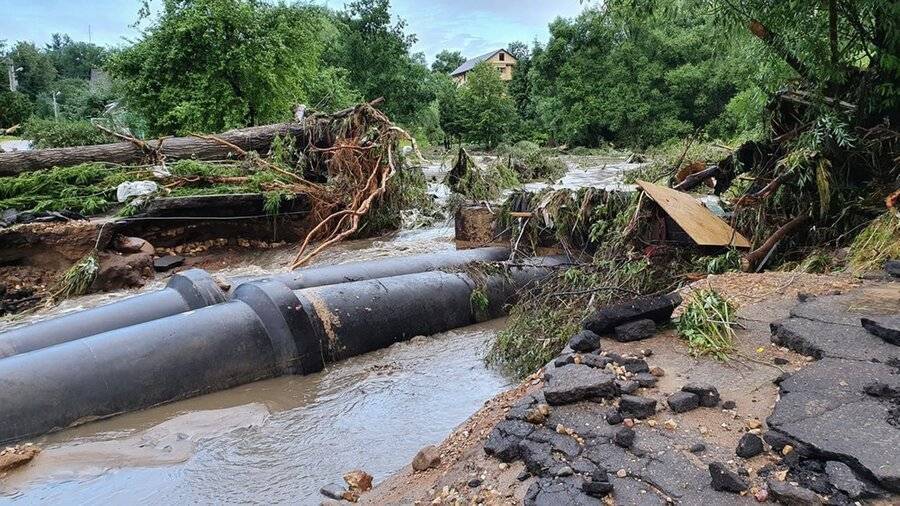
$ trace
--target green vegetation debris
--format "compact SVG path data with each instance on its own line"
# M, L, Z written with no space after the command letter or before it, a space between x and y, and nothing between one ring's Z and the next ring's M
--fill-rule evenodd
M693 292L676 324L677 331L682 338L686 339L693 354L697 356L711 355L720 360L727 360L734 349L735 339L735 333L734 329L737 324L735 313L735 308L731 302L712 289L701 289Z
M851 245L849 257L849 265L852 271L859 273L869 272L881 270L887 260L900 258L900 218L892 211L884 214L870 223L855 239Z

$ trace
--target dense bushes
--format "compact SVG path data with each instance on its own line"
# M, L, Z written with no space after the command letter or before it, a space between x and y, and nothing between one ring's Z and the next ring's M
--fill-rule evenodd
M9 127L24 122L31 114L33 109L33 105L26 95L18 92L6 91L0 91L0 128Z
M92 125L89 121L77 120L63 120L57 121L32 118L26 123L23 137L32 140L36 148L47 148L80 146L115 142L110 137Z

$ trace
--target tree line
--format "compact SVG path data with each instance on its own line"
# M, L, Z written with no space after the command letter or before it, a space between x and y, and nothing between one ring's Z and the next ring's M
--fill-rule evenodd
M388 0L354 0L339 11L308 4L269 3L258 0L165 0L157 16L141 9L142 35L128 46L108 50L58 34L44 49L23 41L0 50L18 69L19 92L0 89L0 127L32 117L51 118L53 94L63 118L81 119L109 113L107 106L115 100L126 113L118 119L142 135L153 136L212 131L289 119L292 105L302 103L317 109L338 109L359 101L385 97L383 108L391 118L432 143L470 142L488 147L527 139L541 144L599 146L610 144L642 147L697 134L726 139L756 136L763 130L768 99L781 88L800 85L820 97L851 101L873 119L892 115L897 108L897 4L870 0L682 0L615 0L587 4L581 16L551 21L548 41L512 42L507 48L519 61L508 84L486 65L473 69L465 86L457 86L447 75L467 59L459 51L441 51L429 67L423 54L411 51L417 39L403 20L393 21ZM99 90L86 85L91 68L104 68L112 78L109 86Z

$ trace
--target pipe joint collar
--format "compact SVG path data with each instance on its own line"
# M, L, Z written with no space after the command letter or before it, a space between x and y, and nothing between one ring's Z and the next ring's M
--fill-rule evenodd
M194 310L224 302L226 301L226 296L213 277L204 270L200 269L192 269L177 274L172 277L167 284L167 288L175 290L184 300L191 310Z

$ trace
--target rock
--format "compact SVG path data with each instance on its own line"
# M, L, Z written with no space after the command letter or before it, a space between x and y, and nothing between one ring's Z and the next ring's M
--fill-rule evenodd
M640 387L647 388L651 388L655 386L659 378L648 373L638 373L633 376L632 380L637 382Z
M700 405L704 407L713 407L717 406L720 400L720 396L718 390L712 385L700 383L690 383L682 387L682 391L693 393L699 396Z
M554 359L553 363L554 367L560 368L570 364L574 364L575 354L563 354Z
M890 276L895 277L900 277L900 260L891 260L886 262L885 266L885 270Z
M761 488L754 493L754 498L757 502L762 503L766 502L768 499L768 490L764 488Z
M525 481L531 477L530 473L526 471L522 471L516 476L517 481Z
M524 500L525 506L553 506L566 505L577 506L596 505L596 499L588 496L582 491L582 481L579 477L554 478L542 478L536 481L528 488Z
M343 479L348 485L351 490L355 490L361 492L366 492L372 489L373 485L373 476L361 470L354 470L344 475Z
M767 485L770 499L774 499L777 502L786 506L812 506L823 505L824 503L820 497L810 490L793 485L787 482L782 482L777 480L769 479Z
M871 334L877 336L886 342L900 347L900 316L889 316L877 317L861 318L862 326Z
M441 457L439 449L435 446L431 445L420 450L412 461L412 467L414 471L419 472L427 470L437 466L441 461Z
M651 375L658 378L661 377L665 376L665 370L660 367L651 367L649 371Z
M690 392L680 391L668 396L667 403L674 413L684 413L696 409L699 405L700 399L698 395Z
M343 495L346 491L342 485L332 483L325 486L320 489L320 493L326 497L337 500L343 500Z
M584 330L571 338L568 345L570 348L576 352L583 353L587 353L595 351L600 348L600 336L589 330Z
M763 441L757 436L746 432L740 439L735 452L737 456L747 459L754 457L764 452Z
M113 249L119 253L130 254L147 251L151 254L153 254L155 250L146 240L140 238L123 236L119 235L113 242Z
M713 490L725 492L740 493L748 489L748 485L746 481L738 475L727 468L725 464L718 462L713 462L708 465L711 481L711 486Z
M610 334L616 327L628 322L643 319L648 319L661 324L669 321L674 310L681 302L681 297L676 294L661 296L645 297L622 303L606 306L599 309L585 320L583 327L599 335Z
M617 379L616 384L618 389L621 393L628 394L632 394L638 390L642 386L636 381L630 380L626 380L622 381Z
M621 414L617 411L611 411L606 414L606 420L609 425L617 425L622 423L624 419Z
M544 389L544 395L547 403L551 405L562 405L590 399L609 398L614 397L617 393L614 375L582 365L568 365L555 371Z
M183 265L185 258L177 255L169 255L155 259L153 263L154 269L158 272L164 272Z
M617 430L614 434L612 439L614 443L620 447L625 448L629 448L633 445L635 438L635 432L632 428L622 427Z
M30 444L3 449L0 453L0 473L5 473L25 465L35 458L41 451L39 447Z
M851 500L872 496L876 494L875 490L870 490L871 486L858 478L849 466L841 462L833 461L829 461L826 465L825 469L829 482L837 489L846 493Z
M564 466L562 467L556 471L555 476L560 477L572 476L574 474L574 470L569 466Z
M617 341L622 342L634 342L652 337L656 332L656 325L652 320L642 319L620 325L615 328L614 336Z
M625 362L622 366L626 371L633 374L644 373L649 373L650 369L647 363L642 359L630 359L625 361Z
M550 406L546 404L538 404L526 412L525 419L528 422L537 425L543 424L546 420L550 413Z
M99 291L111 291L126 288L131 288L143 286L146 279L152 277L154 273L152 251L130 254L119 254L112 252L102 252L98 254L99 266L92 288ZM147 245L152 250L152 246Z
M485 453L496 458L502 462L511 462L518 459L520 455L520 444L523 439L532 433L534 426L526 422L517 420L506 420L501 422L492 430L484 444L484 449Z
M620 469L616 472L616 476L619 478L626 478L628 475L627 471L623 468L621 469Z
M356 490L346 490L342 495L342 500L353 503L357 503L360 499L361 495L360 491Z
M729 410L734 410L736 407L736 402L731 400L727 401L725 401L722 405L722 409Z
M582 490L588 495L595 498L602 499L611 493L614 488L612 484L607 481L585 481L582 485Z
M623 416L633 418L647 418L655 415L656 409L656 400L644 397L630 395L626 395L621 397L619 405L619 411Z
M690 452L695 454L705 452L706 448L705 444L701 443L694 443L689 449Z
M790 363L790 361L784 358L780 357L775 357L772 362L776 365L786 365Z
M533 475L541 475L544 469L549 468L556 463L552 456L552 448L551 444L527 439L521 442L519 446L520 455L526 467L526 470Z
M483 483L481 479L476 478L471 480L467 483L467 484L469 488L477 488L483 484L481 483Z

